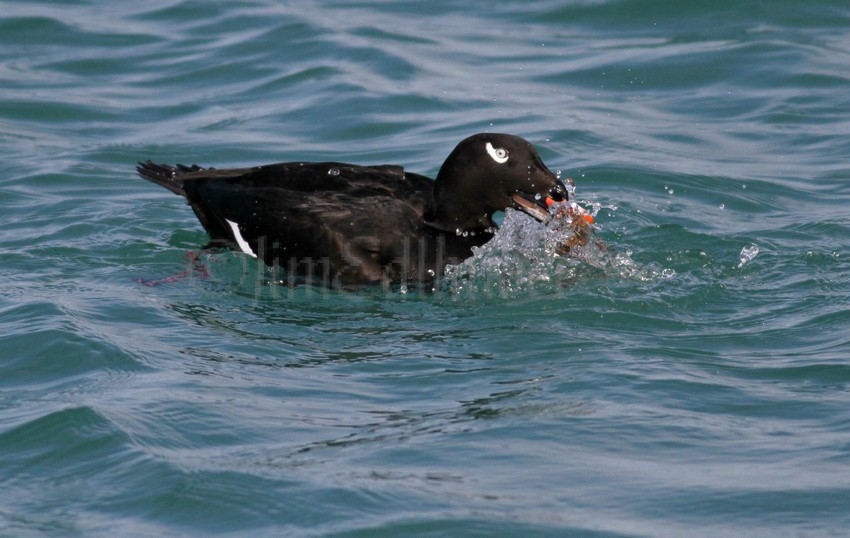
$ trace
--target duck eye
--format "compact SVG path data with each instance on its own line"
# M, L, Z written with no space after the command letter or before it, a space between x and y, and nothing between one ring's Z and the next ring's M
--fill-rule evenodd
M494 161L500 164L507 162L508 158L508 153L506 149L502 148L494 148L490 142L487 142L486 147L487 152Z
M560 187L555 187L549 190L549 197L556 202L561 202L567 199L567 195L565 191Z

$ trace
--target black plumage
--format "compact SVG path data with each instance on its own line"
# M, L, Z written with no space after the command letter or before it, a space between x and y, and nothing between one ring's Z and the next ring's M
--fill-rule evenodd
M138 174L185 198L211 238L211 246L227 246L259 258L269 265L278 265L297 276L311 276L330 286L348 286L372 283L428 283L439 277L447 263L456 263L471 255L471 248L489 240L494 232L493 213L514 206L538 218L545 214L545 198L565 199L567 189L543 163L531 143L512 135L483 133L464 139L449 155L434 180L393 165L364 166L333 162L290 162L248 168L218 169L179 165L171 166L147 162L138 164Z

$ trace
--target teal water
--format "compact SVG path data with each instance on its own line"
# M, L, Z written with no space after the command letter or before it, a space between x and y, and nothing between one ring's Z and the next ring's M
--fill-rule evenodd
M850 526L850 9L838 0L665 3L656 1L356 2L38 1L4 1L0 31L0 536L399 536L436 535L741 536L842 536ZM433 175L456 141L482 130L510 132L534 141L547 165L575 179L580 199L598 208L596 236L611 248L593 259L533 262L496 250L473 262L484 276L429 294L377 290L349 293L279 285L254 261L230 252L203 255L203 271L188 258L207 238L181 199L135 176L134 162L144 159L225 167L301 159L400 164ZM190 277L152 287L139 282L184 272Z

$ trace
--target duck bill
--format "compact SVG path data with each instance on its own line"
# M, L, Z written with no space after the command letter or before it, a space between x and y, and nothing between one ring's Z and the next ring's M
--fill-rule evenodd
M541 222L548 222L552 217L546 205L545 198L538 200L526 195L519 193L514 193L512 196L512 200L515 208L525 213Z

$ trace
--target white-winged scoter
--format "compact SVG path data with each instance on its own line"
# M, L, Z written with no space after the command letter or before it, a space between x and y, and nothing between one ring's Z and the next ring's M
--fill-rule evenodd
M568 189L544 164L532 144L517 136L482 132L462 140L448 156L434 180L393 165L364 166L332 162L290 162L246 168L220 169L143 162L136 168L141 176L185 198L211 238L210 246L226 246L263 260L267 265L279 265L293 276L307 277L331 287L348 287L373 283L429 283L440 277L446 264L459 262L473 254L471 248L486 243L494 233L493 213L513 206L542 221L548 217L546 200L565 201Z

